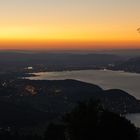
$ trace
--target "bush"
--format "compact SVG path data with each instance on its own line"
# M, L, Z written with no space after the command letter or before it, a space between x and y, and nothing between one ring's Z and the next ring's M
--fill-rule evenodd
M130 140L137 140L137 130L133 124L132 124L126 119L117 114L115 114L106 110L104 110L102 106L97 102L90 101L88 102L83 102L79 103L77 107L72 111L71 112L64 115L62 125L55 125L49 126L46 136L50 136L45 138L47 139L45 140L68 140L66 139L73 140L101 140L105 139L110 140L119 140L123 139Z

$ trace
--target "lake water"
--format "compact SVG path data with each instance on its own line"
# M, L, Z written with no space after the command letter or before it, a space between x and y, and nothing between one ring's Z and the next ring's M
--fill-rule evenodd
M140 128L140 113L135 113L137 114L130 114L126 115L126 118L132 122L134 124L136 124L134 125Z
M53 80L74 79L98 85L104 89L111 89L109 88L121 89L136 97L138 99L140 99L140 74L124 72L122 71L101 70L100 70L83 70L79 71L71 71L53 72L47 72L35 73L35 75L39 75L35 77L31 77L28 79L37 80Z
M140 99L140 74L126 72L120 71L102 70L82 70L78 71L71 71L53 72L48 72L34 73L35 75L39 75L35 77L31 77L28 79L37 80L58 80L69 79L73 79L82 81L98 85L104 89L110 89L114 88L117 89L121 89L127 92L138 99ZM132 121L136 126L140 127L140 114L130 114L126 116L126 117Z

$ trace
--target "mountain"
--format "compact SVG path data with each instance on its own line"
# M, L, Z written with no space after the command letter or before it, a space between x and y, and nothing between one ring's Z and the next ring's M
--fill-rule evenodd
M26 104L35 109L41 111L45 112L64 113L64 112L69 110L70 109L79 101L91 99L96 100L100 100L104 107L110 110L111 111L118 113L129 113L136 112L136 113L140 112L140 101L136 99L132 96L125 92L121 90L116 89L104 90L101 88L99 86L83 82L74 80L51 80L53 81L45 80L12 80L14 81L4 82L1 81L0 92L0 99L3 99L3 101L14 103Z
M140 73L140 57L135 57L128 59L128 60L121 63L116 64L115 66L111 67L110 68L114 70L122 70L130 72L133 72Z
M34 67L34 70L38 71L41 70L64 70L83 69L93 69L97 68L104 67L107 65L116 63L120 61L125 58L120 56L109 54L102 54L92 53L88 54L64 53L56 53L38 52L34 53L16 52L0 52L0 65L2 66L0 69L0 71L9 71L18 70L18 71L22 70L27 67L30 66Z
M0 127L8 127L22 129L23 132L30 131L30 127L39 131L38 129L45 129L41 127L45 125L54 120L58 121L63 114L72 110L79 101L84 101L92 99L93 100L99 100L101 104L102 104L104 108L116 113L122 114L131 113L140 113L140 101L135 98L127 93L121 90L117 89L104 90L101 88L99 86L83 82L69 79L67 80L51 80L53 81L45 80L27 80L21 79L17 80L0 80Z

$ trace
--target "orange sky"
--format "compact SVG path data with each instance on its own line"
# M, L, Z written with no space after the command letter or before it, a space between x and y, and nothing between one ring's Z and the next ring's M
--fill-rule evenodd
M16 0L5 0L2 2L0 2L0 16L1 20L0 25L0 49L50 49L63 49L67 50L72 49L89 49L116 48L140 48L140 35L137 31L140 25L140 1L124 0L60 0L26 0L22 1Z

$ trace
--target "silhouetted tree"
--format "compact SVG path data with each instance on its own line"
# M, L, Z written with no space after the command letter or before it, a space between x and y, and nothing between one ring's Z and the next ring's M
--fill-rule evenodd
M64 135L65 131L65 126L60 124L49 123L51 124L49 125L47 130L45 134L45 140L65 140L65 133Z
M110 140L122 140L120 139L127 140L137 140L138 134L136 127L132 124L128 120L121 116L117 114L110 112L106 110L97 102L90 101L88 102L83 102L79 103L77 107L74 108L71 112L64 115L63 119L62 124L50 124L45 134L45 140L101 140L105 139Z
M129 121L125 118L124 117L120 117L119 115L106 111L104 111L101 116L100 118L99 129L100 130L99 133L101 133L100 138L104 138L104 137L109 140L118 140L122 139L125 140L123 139L130 140L136 140L138 136L138 132L135 126Z
M119 140L123 139L130 140L136 140L137 138L137 130L134 125L130 123L131 122L121 116L110 112L103 109L103 108L98 102L94 102L90 101L89 102L81 103L71 112L67 114L64 116L64 120L66 124L66 131L65 129L68 138L71 140L100 140L104 139L111 140Z

